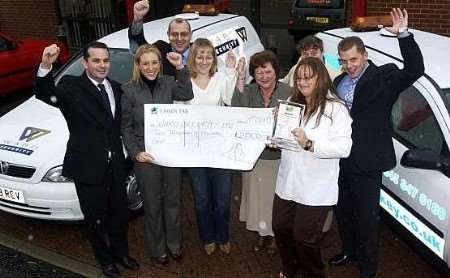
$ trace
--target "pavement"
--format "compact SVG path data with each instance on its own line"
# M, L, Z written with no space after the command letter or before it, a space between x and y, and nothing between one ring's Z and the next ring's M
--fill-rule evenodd
M276 277L281 266L279 255L269 255L264 252L254 252L253 247L257 240L257 236L254 232L246 231L244 223L239 222L238 218L240 199L240 175L236 173L233 177L231 236L232 250L231 255L224 255L219 251L208 257L204 252L198 236L193 205L193 200L188 180L185 179L182 186L183 194L182 222L183 228L183 260L181 264L171 260L169 267L159 266L150 260L145 250L145 245L143 236L144 226L142 215L130 220L129 235L130 254L140 262L142 268L137 272L132 272L121 268L124 277ZM47 262L51 265L38 267L46 269L52 274L61 269L69 271L66 275L76 276L12 276L16 277L101 277L101 272L95 260L80 223L43 221L20 217L6 213L0 212L0 245L17 250L41 261ZM433 269L384 225L382 225L380 236L380 278L403 277L407 278L440 277L439 273ZM323 256L325 261L339 251L340 241L335 223L323 243ZM359 277L356 263L343 267L328 268L329 278ZM8 277L3 275L0 270L0 277Z
M11 237L3 235L0 235L0 277L5 278L24 278L28 277L43 278L81 278L91 274L86 272L80 268L74 270L79 273L78 274L66 269L58 267L52 263L47 263L54 261L62 261L67 259L63 258L55 258L55 254L42 248L36 247L28 243L20 241ZM71 264L65 263L63 268ZM80 273L85 273L88 275L81 275ZM22 252L20 251L25 251L28 255ZM94 268L93 270L98 271ZM43 260L38 258L43 258Z

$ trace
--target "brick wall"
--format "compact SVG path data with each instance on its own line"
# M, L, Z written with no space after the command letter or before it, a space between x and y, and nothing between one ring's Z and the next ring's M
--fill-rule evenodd
M413 28L448 36L450 35L450 0L391 0L387 1L377 0L368 0L367 7L368 16L379 15L388 15L393 7L407 8L409 17L409 25ZM348 8L351 14L351 0L350 0ZM351 19L351 15L347 18Z
M48 38L55 37L57 30L57 24L58 20L55 5L55 0L0 0L0 30L18 38ZM368 15L381 15L388 14L392 7L399 7L408 9L410 16L410 27L445 35L450 35L450 0L367 0ZM290 10L291 0L261 0L261 6L262 14L266 15L268 10L274 11L277 10L282 16L275 17L271 16L262 16L262 22L273 21L278 24L285 23L288 11ZM250 0L229 0L233 11L237 11L241 14L248 16L250 15ZM352 0L347 0L347 13L348 23L351 24L352 12Z
M55 4L55 0L0 0L0 30L16 38L53 38L56 36L57 28L57 18Z

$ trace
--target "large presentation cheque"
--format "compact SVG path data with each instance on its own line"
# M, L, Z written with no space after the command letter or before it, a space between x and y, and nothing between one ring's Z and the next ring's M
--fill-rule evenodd
M172 167L208 167L229 169L248 170L252 169L265 146L267 139L271 135L273 127L273 117L271 108L252 108L205 106L174 104L145 104L145 145L146 151L155 157L155 164Z

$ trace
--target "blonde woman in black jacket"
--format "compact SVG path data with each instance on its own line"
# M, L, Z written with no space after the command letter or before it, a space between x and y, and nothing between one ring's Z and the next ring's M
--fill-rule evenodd
M167 59L176 69L176 82L174 76L162 76L162 69L161 54L155 46L146 44L138 48L135 55L132 80L122 86L123 93L121 102L122 106L122 115L121 130L125 146L134 163L134 170L139 188L144 202L144 213L146 246L151 257L164 266L168 264L168 254L176 260L181 259L181 225L180 212L181 198L180 194L181 178L180 169L160 166L152 163L154 159L151 153L145 152L144 139L144 104L171 104L175 100L185 101L193 98L192 87L188 71L184 68L180 54L173 52L167 54Z

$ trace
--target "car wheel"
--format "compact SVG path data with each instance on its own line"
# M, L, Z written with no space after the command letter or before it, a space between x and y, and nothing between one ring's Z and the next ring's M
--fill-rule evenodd
M130 213L130 214L135 215L140 214L143 210L143 202L141 194L138 188L137 182L135 176L133 172L130 172L126 180L126 185L128 204L128 209Z

